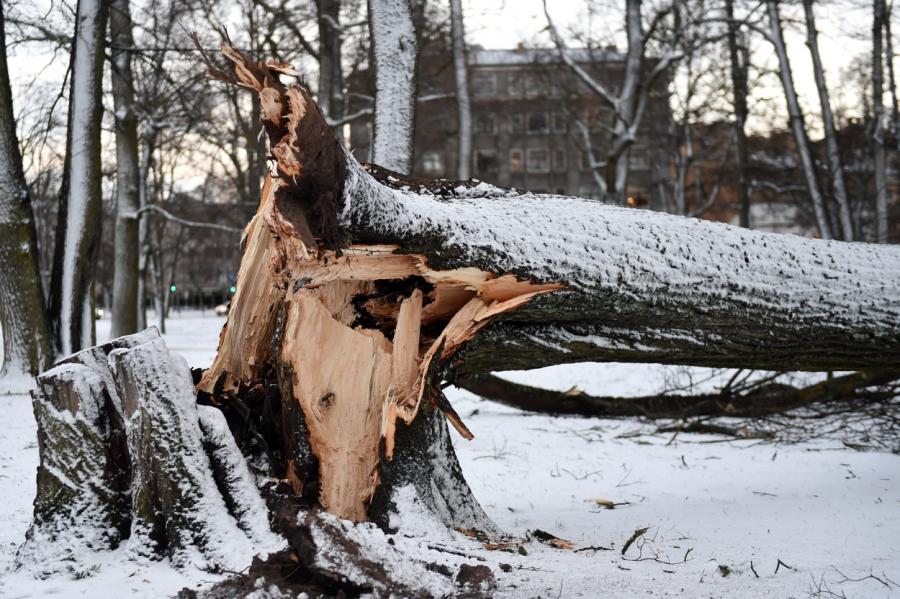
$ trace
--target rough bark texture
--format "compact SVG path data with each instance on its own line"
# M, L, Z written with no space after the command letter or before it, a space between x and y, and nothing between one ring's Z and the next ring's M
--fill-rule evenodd
M392 170L407 174L411 172L413 164L415 131L416 81L418 54L417 41L410 0L368 0L369 20L375 78L375 102L372 155L374 162Z
M50 365L52 357L48 324L39 269L35 226L17 138L6 54L3 10L0 6L0 329L3 339L3 356L0 365L0 394L6 386L20 387L23 380L39 373Z
M17 559L18 564L37 568L41 575L64 569L76 575L88 568L89 550L113 549L128 535L130 518L129 495L131 468L125 437L125 419L111 373L106 365L108 354L116 349L132 347L159 337L154 329L140 334L116 339L102 346L88 348L71 356L38 377L38 388L31 393L37 425L40 462L37 475L37 491L34 507L34 521Z
M94 334L94 285L95 255L98 248L101 202L100 132L103 107L101 93L108 5L106 0L78 0L75 19L76 27L72 53L72 69L67 132L66 155L58 216L59 230L57 234L49 301L50 314L59 352L65 355L93 344Z
M183 359L170 354L155 328L75 353L38 378L39 387L33 394L40 454L34 521L16 564L41 576L64 570L77 576L90 574L94 551L114 548L127 539L129 555L139 558L171 557L176 565L191 565L212 570L240 570L251 556L277 549L281 542L270 531L266 508L253 477L219 409L196 405L192 376Z
M134 83L131 64L131 47L133 47L132 24L129 8L129 0L113 0L110 8L111 54L111 75L115 112L116 150L116 216L113 297L111 336L118 337L134 333L138 330L139 223L135 216L140 207L139 188L139 152L137 118L134 108Z

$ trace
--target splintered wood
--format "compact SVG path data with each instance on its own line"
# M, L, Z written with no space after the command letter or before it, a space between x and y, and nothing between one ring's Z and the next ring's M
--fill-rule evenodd
M274 73L285 73L283 65L256 63L225 43L222 50L235 66L233 76L211 66L211 74L257 91L261 102L263 125L271 141L272 171L266 182L258 211L244 233L242 260L228 321L221 334L218 355L198 386L215 397L264 381L268 376L292 373L286 387L301 408L308 432L309 445L318 461L319 503L344 519L363 520L378 483L380 459L393 459L397 422L413 423L423 401L433 401L463 436L472 435L437 390L438 376L454 354L496 316L520 306L536 295L563 287L558 284L537 284L470 268L441 271L431 270L424 255L401 253L396 245L348 245L340 240L334 218L344 186L343 153L315 104L303 89L281 85Z

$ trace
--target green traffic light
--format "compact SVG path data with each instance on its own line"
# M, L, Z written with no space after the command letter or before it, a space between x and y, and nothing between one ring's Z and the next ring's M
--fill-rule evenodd
M170 285L170 292L174 293L177 291L177 287L175 284L171 284L173 285Z
M236 288L235 286L231 286L230 289L230 293L234 294L236 292Z

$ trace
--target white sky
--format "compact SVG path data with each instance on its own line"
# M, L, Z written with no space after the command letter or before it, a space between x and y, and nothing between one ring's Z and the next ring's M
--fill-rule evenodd
M816 2L817 21L820 31L820 47L833 102L839 109L841 105L858 110L859 99L846 92L841 77L853 60L870 52L871 2L864 0L821 0ZM467 42L489 48L514 48L519 43L548 45L549 39L544 30L546 26L541 0L463 0L467 31ZM608 40L613 33L619 36L618 46L624 49L623 28L623 0L595 0L596 12L589 16L585 0L550 0L551 11L558 27L564 34L576 26L582 30L590 30L598 40ZM65 71L68 56L60 56L49 66L50 54L40 52L35 44L27 44L26 49L18 48L13 51L10 60L14 89L32 79L39 71L45 80L59 80ZM802 102L808 114L818 115L818 103L809 56L801 32L804 28L788 26L786 36L795 79ZM754 90L757 98L772 98L779 115L784 114L783 99L777 79L771 78L765 88ZM764 64L774 67L776 63L770 45L756 37L754 49L757 58L764 57ZM783 6L785 21L791 17L802 18L802 11L796 6ZM782 116L781 122L759 121L757 125L788 126ZM811 119L810 125L815 135L815 119ZM36 0L36 5L47 4L47 0Z

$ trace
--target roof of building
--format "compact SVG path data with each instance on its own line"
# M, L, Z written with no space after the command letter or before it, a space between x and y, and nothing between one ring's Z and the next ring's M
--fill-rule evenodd
M468 62L473 65L488 66L542 64L555 63L559 61L559 55L557 49L539 48L491 49L484 49L478 46L473 46L468 53ZM577 62L582 63L623 61L625 55L613 48L570 48L565 51Z

